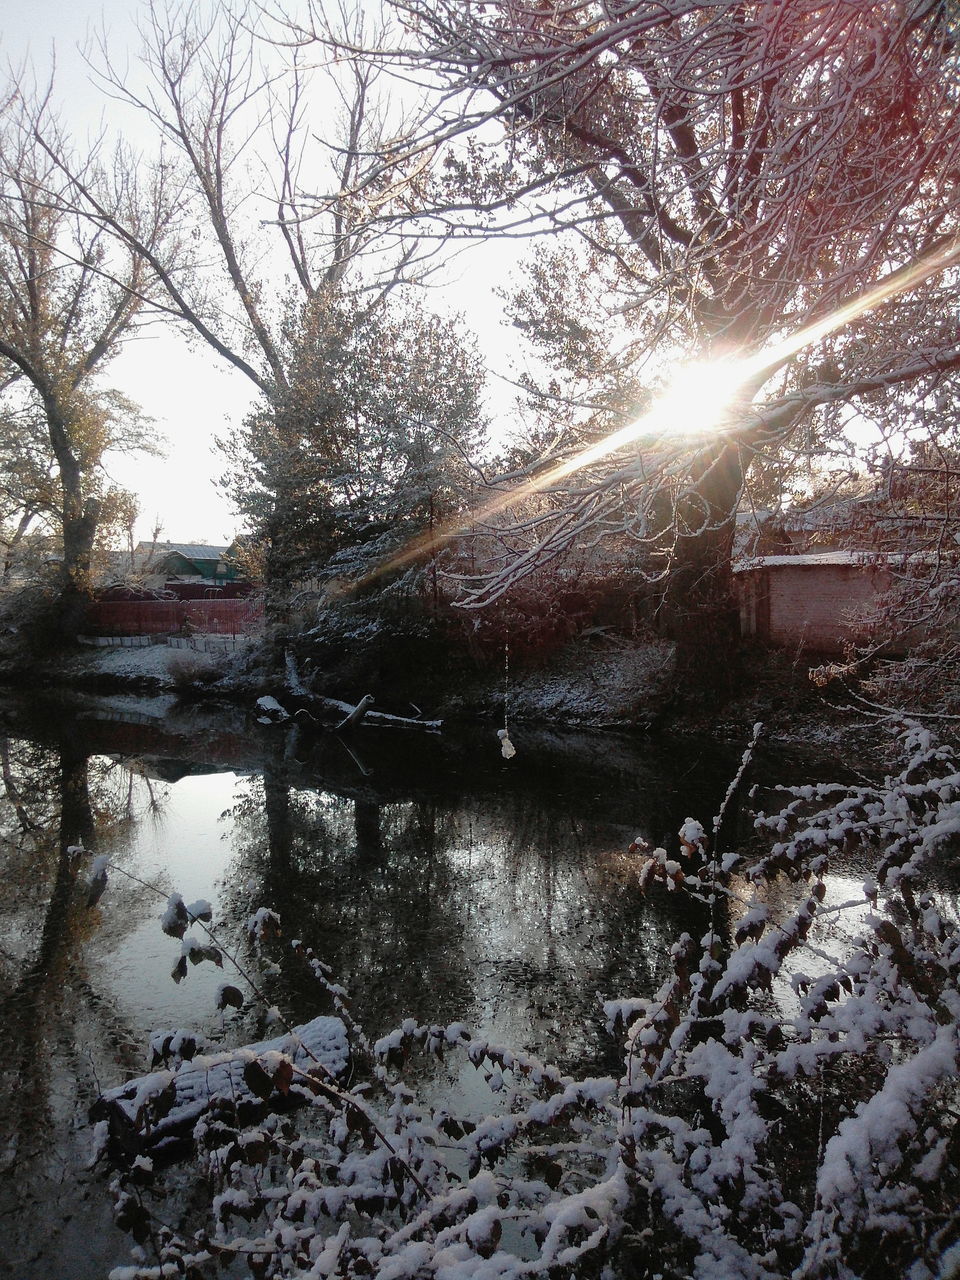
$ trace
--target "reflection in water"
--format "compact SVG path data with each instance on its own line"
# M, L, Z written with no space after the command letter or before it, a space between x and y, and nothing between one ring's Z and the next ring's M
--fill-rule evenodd
M87 1239L93 1217L100 1232L111 1227L100 1189L74 1184L73 1168L85 1164L87 1142L76 1143L76 1121L95 1098L95 1079L128 1070L138 1062L132 1032L123 1024L101 982L86 964L85 945L97 926L97 913L86 910L85 860L76 847L96 848L99 836L105 846L126 833L133 811L129 775L105 761L91 762L76 739L66 739L55 750L4 737L0 746L3 786L0 802L0 856L4 866L2 984L0 1011L5 1051L0 1059L0 1130L4 1134L0 1178L0 1220L5 1225L1 1267L6 1274L23 1276L46 1255L53 1235L62 1253L82 1259L95 1255ZM51 1222L49 1212L52 1191L67 1213ZM73 1274L88 1274L83 1262Z
M645 824L641 802L610 789L601 761L588 757L557 778L557 761L517 787L501 776L452 787L446 778L408 799L394 799L369 776L325 790L304 785L305 762L271 761L260 778L248 780L233 811L235 856L227 876L227 904L237 920L260 902L278 909L288 937L297 937L316 951L348 988L358 1020L373 1034L382 1034L406 1016L435 1021L464 1020L519 1048L549 1054L568 1067L576 1063L616 1068L617 1046L602 1030L601 999L654 989L664 972L664 958L678 931L705 923L677 916L690 902L646 901L613 868L618 854L644 824L658 831L659 801ZM316 1012L318 990L299 960L287 954L269 995L300 1020Z
M623 850L637 834L664 844L688 814L713 814L734 766L725 755L604 738L517 735L518 757L505 763L492 730L481 740L364 732L347 747L332 735L311 740L281 729L264 729L240 716L113 699L108 711L89 702L76 719L59 704L47 716L7 707L8 738L0 751L0 855L4 863L1 1013L8 1052L3 1067L4 1272L24 1278L99 1275L126 1255L126 1241L110 1232L102 1184L86 1172L86 1108L100 1089L147 1069L147 1036L158 1027L188 1027L216 1040L243 1044L263 1030L260 1011L248 1008L226 1019L214 1013L214 992L224 975L204 965L177 988L168 977L180 947L156 927L162 903L146 889L115 874L99 907L85 909L87 863L67 851L80 842L161 889L209 899L232 930L259 904L278 910L287 940L297 936L316 951L351 992L354 1012L371 1033L380 1034L408 1015L420 1020L469 1022L500 1040L571 1066L616 1072L620 1048L602 1029L601 999L650 993L660 983L666 953L679 932L703 928L689 908L664 894L644 902L621 871ZM315 979L287 948L275 973L261 970L268 998L295 1022L325 1011Z

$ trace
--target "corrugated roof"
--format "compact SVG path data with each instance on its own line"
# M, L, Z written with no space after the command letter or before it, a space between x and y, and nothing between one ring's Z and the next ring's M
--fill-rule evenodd
M178 553L188 559L193 560L222 560L228 553L230 547L205 544L196 544L165 542L158 542L153 548L152 544L143 545L143 553L149 555L151 560L170 553Z

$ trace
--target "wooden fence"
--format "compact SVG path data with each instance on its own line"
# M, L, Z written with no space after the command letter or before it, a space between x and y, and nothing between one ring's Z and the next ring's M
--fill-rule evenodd
M83 631L90 635L167 635L197 633L226 635L249 634L260 630L263 622L263 599L247 597L242 599L119 601L95 601L88 611Z

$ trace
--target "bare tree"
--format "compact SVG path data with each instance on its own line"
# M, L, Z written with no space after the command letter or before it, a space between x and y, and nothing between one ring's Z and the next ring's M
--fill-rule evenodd
M269 40L254 6L219 7L207 18L185 3L165 8L151 0L142 30L143 48L136 76L113 65L105 38L99 50L100 77L106 92L139 110L155 128L159 169L180 182L178 218L194 248L172 260L151 249L123 216L102 203L80 173L71 173L77 201L87 216L147 259L166 290L167 312L188 326L268 398L287 383L283 345L291 297L311 301L324 291L360 287L373 301L398 284L420 282L427 267L416 241L403 229L386 233L371 211L390 204L388 174L396 143L385 140L385 110L376 88L378 73L373 66L307 67L298 50L285 50Z
M51 521L63 546L60 579L66 629L76 626L76 610L86 589L92 550L103 503L102 457L111 449L137 449L150 444L135 408L103 388L97 378L140 319L156 281L142 253L116 245L100 227L70 212L70 191L61 169L73 163L102 206L131 220L143 244L156 252L166 233L166 212L157 192L140 190L131 158L118 151L108 161L97 148L81 166L46 98L29 92L25 76L8 88L0 128L0 374L6 423L16 437L4 444L5 471L21 523L40 515ZM48 141L41 145L36 138L42 128ZM49 148L55 145L58 160L51 159Z
M954 40L939 5L894 0L865 6L852 0L603 2L393 0L405 34L391 49L365 50L339 42L315 14L314 36L346 57L373 57L434 88L434 119L410 155L435 155L432 182L420 181L422 227L476 234L493 224L507 234L549 233L565 237L538 264L513 312L547 356L560 360L603 412L582 420L586 441L638 416L669 364L771 354L749 364L718 432L702 401L675 407L654 442L628 434L602 465L544 473L562 496L520 531L526 539L476 591L481 601L534 563L608 527L632 532L667 577L667 609L684 679L702 674L704 649L732 653L738 635L729 573L734 517L752 469L837 432L865 398L894 405L897 387L924 396L960 358L952 307L960 137ZM884 281L896 298L858 318L857 303ZM840 314L848 321L828 337L814 327ZM701 364L683 375L712 389ZM554 419L569 412L558 384ZM801 332L806 342L778 345Z
M375 65L353 61L309 66L300 48L271 41L262 13L253 5L220 6L205 16L192 5L150 3L143 27L143 60L130 75L112 64L106 41L98 52L105 90L141 112L155 130L159 168L180 186L179 217L186 249L170 260L152 249L122 215L104 203L81 174L71 172L76 206L99 227L148 261L164 289L166 310L248 378L265 414L274 416L271 448L290 455L292 465L278 477L262 529L268 541L267 578L279 588L272 603L281 619L286 584L282 564L303 437L287 425L304 415L290 415L291 367L297 334L347 303L359 313L374 311L395 288L424 282L436 246L421 246L402 222L386 228L384 219L403 196L405 173L399 141L408 126L382 99ZM366 39L360 6L341 14L357 39Z

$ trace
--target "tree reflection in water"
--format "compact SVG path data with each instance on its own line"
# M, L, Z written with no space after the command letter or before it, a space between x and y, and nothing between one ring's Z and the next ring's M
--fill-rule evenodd
M663 976L665 954L681 929L696 929L688 904L640 899L622 856L638 830L658 843L678 824L674 798L660 777L638 787L636 754L599 742L595 754L578 755L575 765L545 747L536 767L513 771L475 769L396 790L374 769L347 781L310 773L313 762L278 752L260 778L249 780L233 812L235 859L228 876L227 900L238 921L253 905L267 904L279 911L287 938L298 937L327 963L350 992L354 1014L369 1032L380 1035L407 1016L436 1022L465 1021L516 1047L548 1054L561 1065L616 1068L619 1048L602 1027L601 998L654 990ZM295 955L284 954L269 994L298 1020L317 1013L318 986ZM619 766L626 772L617 792Z
M140 1046L87 964L84 945L99 928L99 912L86 909L86 859L75 848L106 850L127 836L136 808L130 775L106 758L90 759L73 735L54 747L8 738L0 739L0 853L5 891L0 902L0 926L4 940L0 965L0 1024L5 1050L0 1059L0 1131L4 1135L0 1171L0 1219L4 1227L3 1269L20 1277L51 1250L51 1238L60 1236L57 1251L76 1260L72 1276L103 1274L91 1238L119 1240L100 1189L76 1184L73 1175L89 1161L89 1135L77 1135L102 1078L111 1079L141 1063ZM124 890L126 919L137 919L137 893Z
M300 740L295 730L264 730L237 714L166 708L149 723L88 718L74 721L59 706L36 730L39 746L18 731L0 750L0 852L7 891L0 903L3 1032L8 1046L2 1079L5 1258L0 1263L20 1280L69 1274L73 1280L101 1274L126 1255L126 1242L111 1232L105 1191L81 1171L88 1157L87 1106L100 1088L147 1069L146 1033L158 1025L181 1025L236 1044L259 1038L262 1010L248 1007L218 1027L211 994L222 975L200 970L179 988L168 977L177 944L159 934L157 900L114 873L101 906L86 910L86 867L66 852L79 842L167 886L212 899L229 932L257 905L274 906L284 923L278 973L263 972L268 997L294 1022L326 1011L317 981L284 944L300 936L351 990L354 1011L370 1033L383 1033L404 1017L473 1023L503 1041L584 1070L618 1071L620 1048L600 1027L600 998L650 994L659 983L665 954L679 931L699 927L670 897L639 900L623 853L638 831L654 844L665 843L687 813L712 814L730 775L725 758L706 771L699 761L609 737L590 740L523 734L516 759L504 763L495 738L359 734L348 748L332 735ZM149 775L172 781L171 798L146 840L142 817L156 807Z

